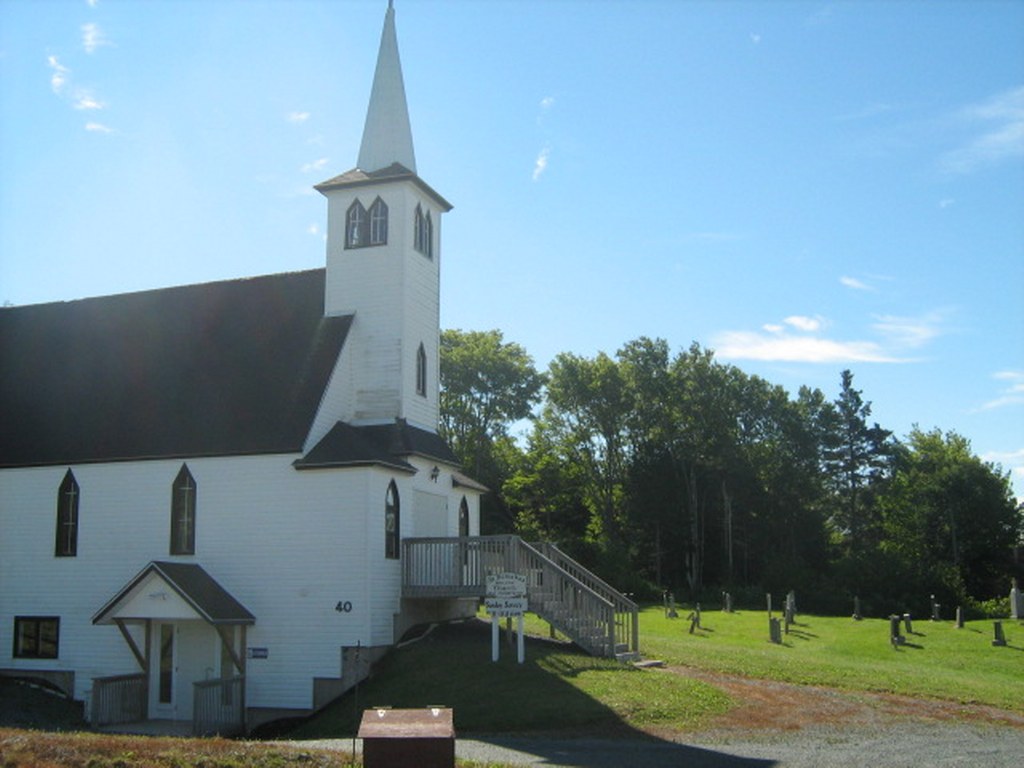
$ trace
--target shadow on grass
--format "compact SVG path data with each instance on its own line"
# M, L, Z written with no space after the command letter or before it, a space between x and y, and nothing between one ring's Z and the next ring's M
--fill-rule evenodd
M625 720L603 701L616 700L618 711L645 712L656 720L662 707L685 719L691 711L707 712L709 717L721 711L720 694L703 683L685 687L611 660L593 658L564 643L527 636L525 664L517 664L515 650L502 635L499 662L491 662L490 626L480 619L442 626L417 642L389 653L376 667L370 679L288 733L275 735L289 740L353 738L364 710L371 707L418 708L439 704L453 709L459 757L480 762L534 763L589 768L632 766L636 768L674 768L681 765L715 768L749 768L773 766L774 761L739 757L710 749L688 746L653 736ZM506 750L522 754L516 759L501 754ZM483 743L495 749L477 749Z

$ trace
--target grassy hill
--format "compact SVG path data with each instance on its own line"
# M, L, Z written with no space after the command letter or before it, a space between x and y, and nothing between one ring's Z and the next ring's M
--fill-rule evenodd
M500 662L491 663L489 626L483 621L440 627L420 641L392 652L375 670L375 676L288 735L294 738L346 737L355 732L362 709L373 706L416 707L438 704L454 707L458 733L532 731L549 729L629 732L649 729L686 731L697 728L734 705L726 694L708 683L675 675L666 675L587 656L566 645L545 640L546 624L531 616L525 665L516 664L514 647L503 646ZM1004 621L1008 647L993 647L991 621L972 622L957 630L952 622L917 622L905 646L895 650L888 641L889 624L886 620L800 616L781 646L769 643L766 612L703 612L702 628L690 635L686 619L666 619L661 608L648 608L641 613L640 633L643 655L673 664L750 677L865 691L888 692L1024 711L1020 687L1024 674L1024 625Z

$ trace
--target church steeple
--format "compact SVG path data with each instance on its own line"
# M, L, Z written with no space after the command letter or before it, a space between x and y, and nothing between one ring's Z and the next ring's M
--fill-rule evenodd
M408 112L396 34L393 3L389 0L384 22L373 83L358 159L357 167L368 174L383 169L397 162L415 174L416 170L411 128Z

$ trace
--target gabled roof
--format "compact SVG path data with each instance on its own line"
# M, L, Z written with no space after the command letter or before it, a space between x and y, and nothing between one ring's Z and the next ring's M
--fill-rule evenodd
M202 618L211 624L237 625L241 624L252 625L256 618L199 565L190 563L152 561L96 613L92 620L93 624L110 623L120 607L131 597L134 590L150 575L155 573Z
M380 465L411 472L417 471L406 459L413 454L454 465L458 464L457 458L446 443L439 435L410 425L402 418L391 424L355 426L340 421L304 456L293 463L297 469L312 469L370 465Z
M324 269L0 310L0 467L65 464L150 458L300 452L350 327L351 316L323 317Z

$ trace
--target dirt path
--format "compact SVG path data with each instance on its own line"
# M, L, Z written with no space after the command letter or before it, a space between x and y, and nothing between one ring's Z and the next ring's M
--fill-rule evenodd
M984 705L915 698L890 694L847 691L822 687L799 685L760 679L752 679L680 666L663 668L663 673L681 675L706 682L728 693L739 705L714 720L709 730L725 732L764 731L795 731L812 726L829 725L856 726L887 726L899 721L938 722L951 722L1008 726L1024 729L1024 713L1012 712Z

